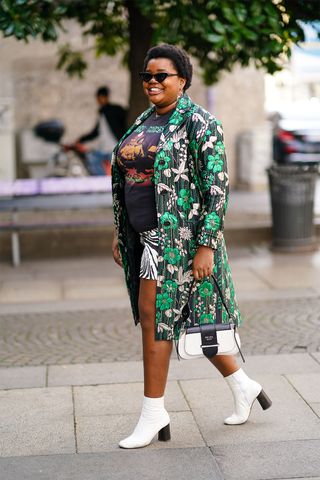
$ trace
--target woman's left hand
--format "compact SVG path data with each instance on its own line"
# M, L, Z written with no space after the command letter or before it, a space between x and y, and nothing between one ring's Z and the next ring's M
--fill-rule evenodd
M194 257L192 266L192 270L195 280L200 280L211 275L213 268L213 259L214 257L212 248L205 246L199 246L197 252Z

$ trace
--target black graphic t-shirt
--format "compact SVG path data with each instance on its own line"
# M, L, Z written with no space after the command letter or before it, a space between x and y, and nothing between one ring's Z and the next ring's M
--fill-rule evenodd
M135 230L140 233L157 227L157 220L155 198L154 185L152 180L154 171L154 163L157 146L161 135L173 112L173 109L167 114L156 116L155 112L150 116L138 127L122 142L118 151L117 161L121 169L125 175L125 201L130 223Z

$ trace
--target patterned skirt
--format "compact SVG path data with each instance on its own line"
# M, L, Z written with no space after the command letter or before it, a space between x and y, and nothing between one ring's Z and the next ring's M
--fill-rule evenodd
M144 248L142 255L140 269L140 278L156 280L157 279L158 261L158 246L159 242L158 233L158 229L156 228L151 230L140 233L140 240Z

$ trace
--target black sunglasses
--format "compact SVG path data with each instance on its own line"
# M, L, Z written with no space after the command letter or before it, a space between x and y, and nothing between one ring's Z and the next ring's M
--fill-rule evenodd
M141 79L145 82L150 82L152 78L156 78L155 79L158 83L162 83L167 77L174 76L178 76L178 74L172 74L164 72L153 74L152 74L148 72L140 72L139 75Z

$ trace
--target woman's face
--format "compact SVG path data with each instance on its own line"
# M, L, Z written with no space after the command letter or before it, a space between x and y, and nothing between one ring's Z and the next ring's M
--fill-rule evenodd
M186 82L186 80L178 76L170 76L160 83L154 77L148 82L143 81L144 92L153 104L158 107L166 107L176 102L179 95L183 92L183 88ZM162 73L177 74L177 70L171 60L166 58L156 58L149 61L146 68L146 72L153 74Z

